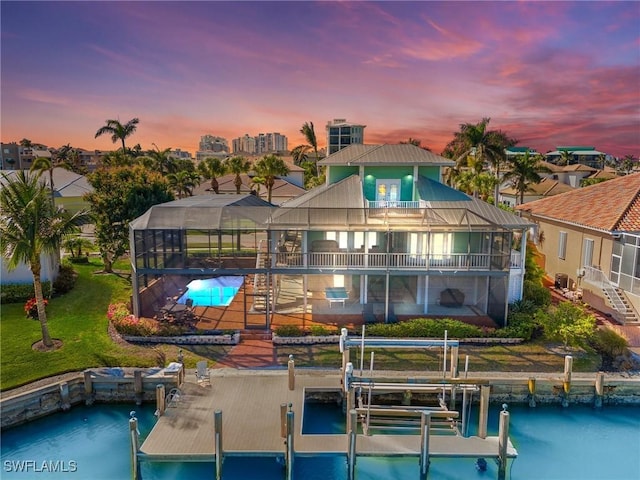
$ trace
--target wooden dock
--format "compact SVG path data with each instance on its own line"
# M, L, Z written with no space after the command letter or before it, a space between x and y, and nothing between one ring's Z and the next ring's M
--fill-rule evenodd
M347 434L317 435L302 435L305 390L335 391L340 389L340 374L308 370L296 370L294 391L289 390L287 370L242 370L222 369L212 370L211 385L199 386L193 373L187 373L185 383L181 386L182 396L175 406L168 407L140 447L141 458L148 461L213 462L216 456L214 436L214 411L222 410L222 448L224 456L282 456L285 452L285 443L281 433L281 404L291 405L294 415L294 450L296 455L314 456L319 455L347 455L349 438ZM430 457L498 457L498 437L477 438L448 435L430 435ZM385 456L418 456L420 452L420 435L357 435L356 455ZM507 457L514 458L518 453L509 441Z

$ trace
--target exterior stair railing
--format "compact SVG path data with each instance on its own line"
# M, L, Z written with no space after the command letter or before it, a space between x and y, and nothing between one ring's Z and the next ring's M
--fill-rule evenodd
M591 266L585 266L584 269L585 274L583 280L600 288L607 297L612 307L624 317L630 314L628 306L624 299L620 294L617 288L607 277L601 269Z

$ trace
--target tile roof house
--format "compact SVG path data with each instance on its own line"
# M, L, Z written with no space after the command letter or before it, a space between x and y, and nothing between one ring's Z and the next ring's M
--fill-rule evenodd
M599 302L612 309L619 321L629 321L640 308L640 263L636 259L640 257L640 174L631 174L555 196L520 205L516 207L524 216L537 224L538 238L543 231L544 241L540 241L538 247L546 260L545 269L551 277L563 279L562 283L571 288L575 285L589 291L593 298L588 303Z
M326 168L327 183L276 206L251 195L201 195L154 207L130 225L134 292L133 303L136 314L146 315L178 285L184 290L195 279L228 276L244 277L245 324L270 326L271 313L296 311L301 313L363 316L366 309L373 309L378 320L393 321L397 316L484 316L504 325L508 304L522 297L524 251L512 251L514 235L525 235L533 223L442 184L442 170L454 162L410 144L390 145L352 145L342 149L318 163Z

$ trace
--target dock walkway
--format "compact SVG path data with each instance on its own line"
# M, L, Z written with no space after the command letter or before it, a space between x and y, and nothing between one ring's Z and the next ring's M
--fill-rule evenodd
M246 370L218 369L211 371L211 386L197 386L194 373L188 373L181 388L183 395L174 407L167 408L145 440L140 449L143 459L150 461L196 461L211 462L215 460L214 411L222 410L222 438L223 454L233 456L279 456L285 453L284 440L281 435L280 405L290 404L295 416L294 424L294 449L296 455L346 454L348 447L348 434L320 435L302 435L305 390L340 391L340 374L321 371L296 371L295 390L289 391L287 370ZM498 437L487 438L431 435L429 454L434 457L498 457ZM356 454L361 455L402 456L418 456L420 452L420 435L357 435ZM518 453L509 442L508 457L515 457Z

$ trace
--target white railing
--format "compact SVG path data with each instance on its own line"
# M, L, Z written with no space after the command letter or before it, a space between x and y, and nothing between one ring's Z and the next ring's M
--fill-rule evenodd
M473 254L458 254L436 255L401 253L341 252L285 253L278 253L277 267L290 268L340 268L373 269L387 268L395 269L474 270L505 269L509 267L509 256L477 253Z
M390 208L397 209L417 209L422 206L420 201L385 201L387 200L371 201L367 200L367 207L371 209L386 209Z
M627 313L627 306L618 292L615 286L607 277L602 270L591 266L584 266L585 275L583 280L598 287L607 295L612 306L615 310L621 313Z

